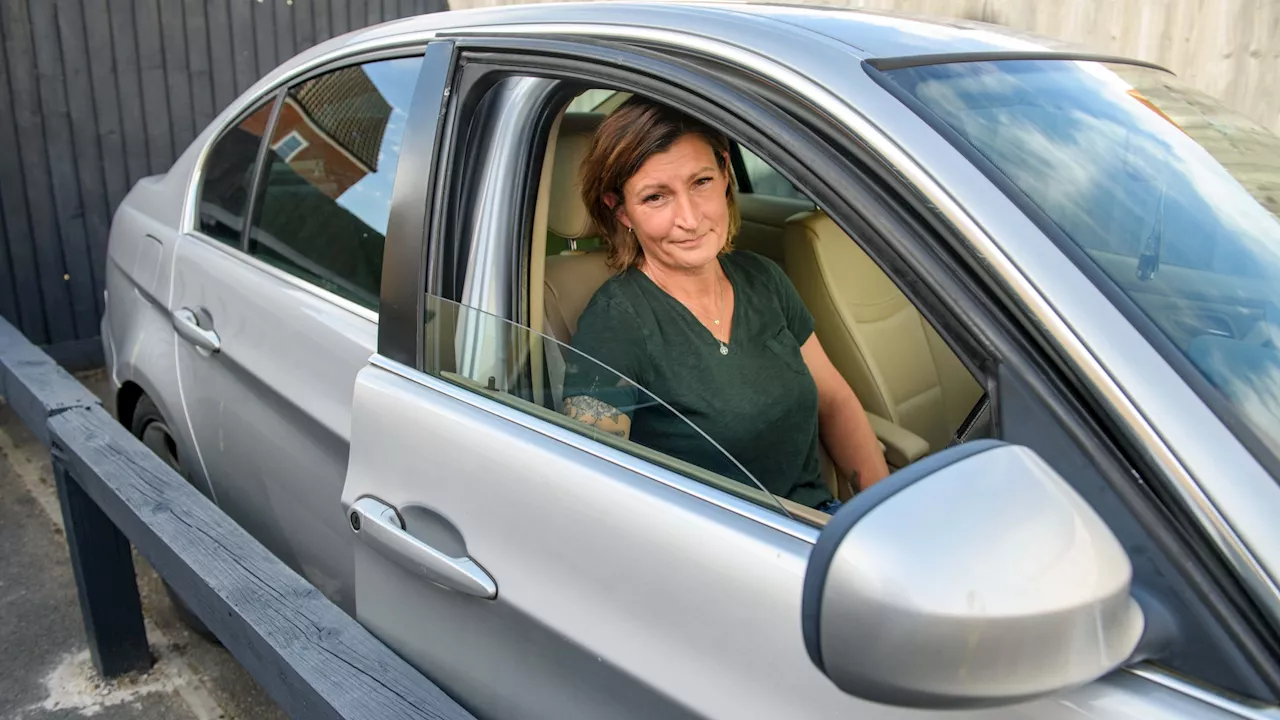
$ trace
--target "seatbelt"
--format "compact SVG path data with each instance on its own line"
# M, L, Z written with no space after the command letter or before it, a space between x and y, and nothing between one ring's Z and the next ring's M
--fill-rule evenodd
M954 446L972 439L976 432L981 437L990 437L991 433L990 423L991 419L989 395L984 392L955 433L948 446Z
M544 336L544 341L547 369L551 393L554 404L554 409L559 412L563 407L563 388L566 369L566 364L558 341L548 336ZM550 328L550 318L545 316L544 327Z

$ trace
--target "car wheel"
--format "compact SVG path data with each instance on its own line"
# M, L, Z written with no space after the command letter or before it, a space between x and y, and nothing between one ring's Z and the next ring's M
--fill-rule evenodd
M182 477L188 478L182 468L173 435L167 422L152 400L143 394L136 405L130 430L143 444L164 461ZM177 595L169 584L164 582L165 589L176 612L182 622L199 635L216 642L217 638Z

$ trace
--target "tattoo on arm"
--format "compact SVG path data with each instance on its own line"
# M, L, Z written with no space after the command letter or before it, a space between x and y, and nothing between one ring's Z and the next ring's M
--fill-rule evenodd
M564 413L570 417L591 424L596 424L601 420L610 420L616 423L624 416L618 409L596 398L588 396L575 396L564 400Z
M631 418L616 408L592 396L574 396L565 399L563 405L563 413L571 418L594 426L601 431L623 439L629 439Z

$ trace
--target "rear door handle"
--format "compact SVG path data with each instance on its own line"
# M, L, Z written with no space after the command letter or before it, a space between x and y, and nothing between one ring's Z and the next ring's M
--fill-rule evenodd
M469 557L453 557L445 554L409 534L403 527L398 513L390 506L370 496L358 500L351 506L349 521L357 537L407 570L435 583L468 595L488 599L496 598L497 588L493 578Z
M217 353L220 349L220 339L217 333L211 328L205 328L201 327L198 314L190 308L184 307L173 313L173 326L178 335L194 345L211 353Z

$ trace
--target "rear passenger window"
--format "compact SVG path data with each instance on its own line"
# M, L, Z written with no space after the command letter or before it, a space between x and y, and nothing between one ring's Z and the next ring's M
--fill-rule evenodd
M806 200L810 199L767 163L750 151L739 146L747 176L748 184L750 193L785 198Z
M409 106L422 58L403 58L347 67L304 81L288 91L272 134L263 191L250 235L249 252L264 261L349 300L374 309L378 307L383 252L395 175Z
M267 99L246 118L219 138L212 148L205 166L199 205L199 228L204 234L233 246L239 247L253 179L253 173L260 145L269 120L272 104Z

